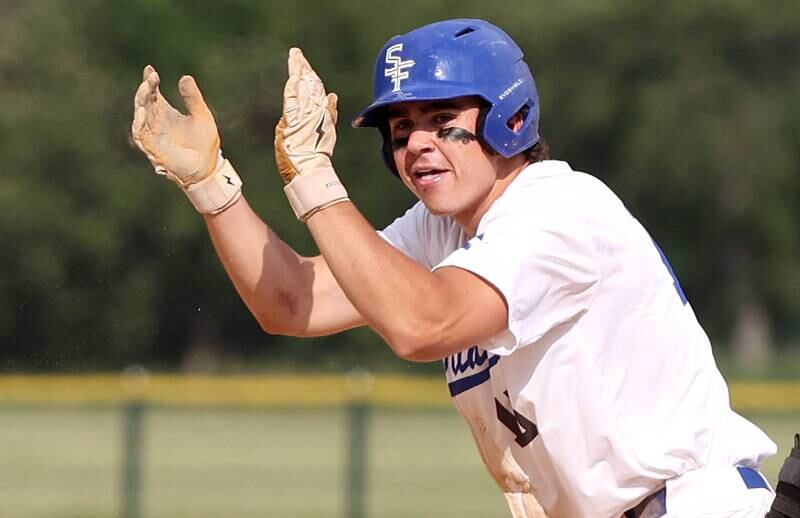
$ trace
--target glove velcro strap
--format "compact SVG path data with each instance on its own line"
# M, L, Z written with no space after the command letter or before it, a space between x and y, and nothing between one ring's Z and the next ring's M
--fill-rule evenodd
M197 183L189 185L183 189L197 211L204 214L216 214L223 211L237 201L241 195L242 181L228 160L224 160L220 167L208 177Z
M306 174L298 174L284 187L284 191L297 218L301 221L305 221L313 214L319 210L340 202L350 200L346 190L332 168L318 168Z

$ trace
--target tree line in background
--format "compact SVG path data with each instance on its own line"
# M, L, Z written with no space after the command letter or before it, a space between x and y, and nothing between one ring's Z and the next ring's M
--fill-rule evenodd
M238 167L250 203L284 239L305 254L316 253L307 230L292 216L273 162L273 128L279 116L288 47L301 46L329 88L340 95L339 139L334 162L356 205L380 229L414 202L381 163L378 132L350 129L348 120L370 100L374 59L387 38L433 20L455 17L482 17L504 28L525 50L541 95L541 130L556 157L609 183L667 253L696 312L720 352L729 351L746 363L800 343L800 88L800 2L740 0L671 3L574 0L557 3L412 0L388 6L363 0L287 2L220 1L126 2L37 0L0 2L0 239L0 355L4 371L99 371L139 363L155 369L287 369L412 368L392 356L376 335L363 329L311 341L264 335L239 299L214 254L202 220L175 186L157 177L129 138L133 96L145 64L152 64L161 72L163 93L180 107L176 84L181 74L194 74L218 120L226 156Z

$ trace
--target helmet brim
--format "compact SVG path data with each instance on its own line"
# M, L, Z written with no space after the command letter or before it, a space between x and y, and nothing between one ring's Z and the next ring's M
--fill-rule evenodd
M351 121L351 126L355 128L362 127L381 127L386 121L386 110L390 105L407 102L444 100L462 97L478 97L488 101L483 94L470 87L459 84L443 85L441 81L435 84L417 85L413 89L398 92L374 102L358 113Z

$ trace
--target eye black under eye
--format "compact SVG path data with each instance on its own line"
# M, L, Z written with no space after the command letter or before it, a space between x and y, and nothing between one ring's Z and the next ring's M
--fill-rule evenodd
M442 128L438 130L437 135L440 139L460 142L465 145L471 141L477 141L477 136L473 133L463 128L452 126L453 127Z

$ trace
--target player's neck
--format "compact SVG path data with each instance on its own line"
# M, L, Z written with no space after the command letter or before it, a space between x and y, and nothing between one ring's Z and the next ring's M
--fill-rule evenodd
M492 205L505 191L523 169L530 164L526 161L519 161L515 160L506 163L509 167L499 169L497 178L489 192L475 206L460 213L454 217L457 223L461 226L468 238L473 238L477 233L477 229L481 220Z

